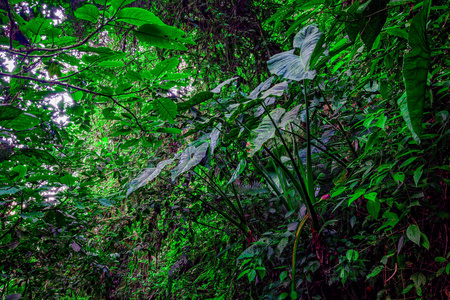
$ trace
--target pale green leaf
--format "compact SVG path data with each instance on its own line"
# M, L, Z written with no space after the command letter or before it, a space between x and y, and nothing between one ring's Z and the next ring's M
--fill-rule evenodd
M133 25L140 26L146 24L155 24L164 26L165 24L156 16L151 12L147 10L141 8L135 7L128 7L120 10L117 14L117 20L128 23Z

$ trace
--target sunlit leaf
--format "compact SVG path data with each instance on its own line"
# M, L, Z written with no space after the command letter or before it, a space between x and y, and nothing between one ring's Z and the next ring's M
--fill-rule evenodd
M215 93L220 93L222 88L226 85L230 84L230 83L240 77L234 77L232 78L231 78L227 80L226 80L217 86L217 87L210 91L210 92Z
M117 20L128 23L133 25L140 26L145 24L149 24L166 25L162 21L151 12L147 10L141 8L135 7L128 7L120 10L117 14Z
M92 22L97 22L97 17L98 19L99 13L98 9L95 5L89 4L87 4L77 9L74 14L78 19L86 20Z
M420 245L420 242L421 232L417 225L410 225L407 230L406 232L406 236L413 242L418 245Z
M177 106L171 99L167 98L156 98L152 103L154 108L156 112L161 118L162 120L169 121L169 123L173 124L174 122L174 118L176 117L177 113Z

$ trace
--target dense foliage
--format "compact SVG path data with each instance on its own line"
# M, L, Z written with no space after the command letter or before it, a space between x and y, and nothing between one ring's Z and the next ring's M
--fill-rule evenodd
M450 154L449 144L450 76L449 59L450 5L444 0L407 1L403 0L291 0L287 1L217 0L114 0L38 1L0 0L0 225L0 299L450 299L450 253L448 247Z

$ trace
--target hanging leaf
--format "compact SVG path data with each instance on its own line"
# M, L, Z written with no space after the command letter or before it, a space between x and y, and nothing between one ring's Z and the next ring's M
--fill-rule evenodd
M78 19L86 20L92 22L97 22L97 17L98 19L99 13L98 9L95 5L89 4L87 4L77 9L74 14Z
M193 107L194 106L204 102L212 98L214 94L215 93L213 93L209 91L204 91L206 92L200 92L195 95L189 100L185 102L179 103L177 103L178 112L183 112Z
M412 225L410 226L409 226L406 232L407 237L413 242L418 245L420 245L420 242L421 232L417 225Z
M155 168L147 168L137 177L130 182L129 187L127 191L126 196L127 197L133 192L143 186L147 184L157 177L160 173L166 166L171 164L174 160L175 159L168 159L170 160L166 160L159 162Z
M178 57L172 57L174 58L167 59L160 62L155 66L153 70L149 71L155 76L158 77L164 74L165 73L167 73L178 67L180 61L179 61Z
M152 103L154 108L156 112L161 118L162 120L167 121L172 124L174 123L174 118L176 117L177 113L177 106L171 99L167 98L157 98L159 99L155 99Z
M269 88L274 78L274 76L272 76L257 86L247 97L248 98L254 100L256 100L257 99L260 92L263 91L264 91ZM263 98L265 98L264 96Z
M266 115L260 124L252 133L254 137L250 142L251 147L249 151L249 155L252 156L259 150L266 141L274 137L275 133L275 127L270 118L277 124L279 120L285 111L283 108L277 108L270 113L270 117Z
M418 135L415 130L412 123L411 116L408 109L407 101L406 92L402 94L402 96L398 99L397 103L399 107L400 111L400 113L402 116L408 128L411 133L414 140L419 144L420 144L420 140Z
M134 31L135 36L141 41L151 46L165 49L169 49L188 50L181 42L195 44L189 40L181 37L186 33L178 28L172 26L153 24L145 24L141 26L140 25L139 29Z
M231 78L223 82L217 86L217 87L210 91L210 92L215 93L220 93L223 86L224 87L226 85L230 84L230 83L240 77L234 77L232 78Z
M403 63L403 75L406 91L406 109L401 107L403 117L414 137L417 142L420 143L420 137L422 130L422 124L424 101L426 97L427 79L429 67L431 59L431 53L428 42L426 32L426 25L430 9L430 0L423 1L423 7L419 14L414 17L409 30L408 39L408 43L412 50L406 54Z
M268 90L261 94L261 98L265 98L269 96L270 95L278 96L282 96L284 92L288 87L288 83L290 82L284 81L282 82L277 84Z
M139 26L146 24L150 24L165 25L160 19L151 12L147 10L141 8L135 7L128 7L120 10L117 14L117 21L121 21L130 24L134 25Z
M270 113L270 117L266 115L263 119L259 126L252 132L253 137L250 143L249 155L252 156L259 150L266 141L274 137L276 128L283 129L290 123L296 119L299 111L300 106L296 106L286 114L284 108L276 108ZM272 118L274 123L273 124L271 118Z
M380 209L381 206L379 201L368 201L367 204L367 210L371 216L375 219L377 220Z
M218 124L213 130L211 133L211 136L210 151L211 154L212 156L217 143L217 141L221 132L222 126L222 124Z
M205 157L210 143L205 142L197 147L193 146L188 147L182 152L179 163L172 171L172 175L171 179L173 181L181 174L189 170L193 167L199 164L201 160Z
M245 159L241 159L240 163L238 165L232 175L230 179L227 184L228 185L235 181L238 177L245 169L246 165L246 161Z
M299 81L305 79L313 79L315 76L315 71L309 70L308 66L308 62L313 52L315 47L321 36L322 32L315 26L310 25L304 28L294 37L293 48L300 48L300 57L294 54L295 49L275 55L268 60L268 67L270 72L283 78Z

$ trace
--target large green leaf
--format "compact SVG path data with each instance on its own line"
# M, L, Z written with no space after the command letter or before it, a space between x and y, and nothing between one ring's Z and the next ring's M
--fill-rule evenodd
M173 182L180 174L181 174L189 170L193 167L199 164L201 160L205 157L209 146L209 142L206 142L196 147L194 146L190 146L183 151L180 158L179 164L172 170L172 174L171 178Z
M39 124L40 122L39 118L31 114L24 112L20 109L10 105L0 105L0 126L3 127L15 130L25 130L33 127Z
M279 128L283 129L297 117L299 110L300 106L298 106L293 108L293 109L286 113L283 108L277 108L273 110L270 114L265 116L260 124L252 133L253 137L250 143L250 148L248 152L251 157L261 148L264 143L275 136L275 129Z
M246 97L253 100L257 99L260 92L267 90L270 86L274 78L274 76L272 76L257 86L257 87Z
M172 26L153 24L145 24L141 26L140 25L139 29L134 31L134 33L139 40L148 44L148 45L166 49L171 49L186 50L187 48L180 42L194 44L191 40L181 37L186 33L182 30Z
M153 101L153 106L158 115L160 116L162 120L167 121L169 121L172 125L174 122L174 118L176 117L177 113L177 106L171 99L167 98L158 98Z
M179 112L182 112L187 110L193 107L194 106L211 99L214 95L215 94L209 91L204 91L206 92L200 92L195 95L189 100L185 102L179 103L177 103L177 107Z
M322 33L317 27L310 25L304 28L294 37L293 48L300 48L300 55L298 56L294 54L295 49L277 54L270 58L268 62L268 67L270 72L283 78L299 81L305 79L314 79L315 75L315 71L309 69L308 62L314 50L317 43L321 37Z
M413 19L408 36L408 43L412 50L406 54L403 63L403 74L406 90L406 102L407 116L402 114L417 142L420 143L420 135L422 131L422 124L424 101L426 96L427 80L428 73L431 57L431 53L427 39L426 32L426 25L430 9L430 0L425 0L421 11Z
M97 22L97 17L98 19L99 13L98 8L94 5L90 4L87 4L77 9L74 14L79 19L87 20L88 21L93 22Z
M117 20L128 23L133 25L140 26L146 24L150 24L165 25L160 19L151 12L147 10L141 8L133 7L128 7L120 10L117 14Z
M155 168L146 168L140 175L130 182L129 187L126 194L127 197L134 191L147 184L157 177L163 169L163 168L170 164L175 160L173 159L170 159L159 162Z
M153 75L157 77L161 76L161 75L171 71L176 68L179 64L180 61L179 61L178 57L172 57L172 58L164 60L160 62L155 66L153 70L150 71Z

